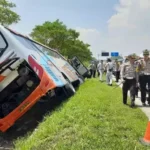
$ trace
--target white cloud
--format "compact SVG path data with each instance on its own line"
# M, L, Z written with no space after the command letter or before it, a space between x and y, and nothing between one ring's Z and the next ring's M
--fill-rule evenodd
M135 30L138 34L144 31L146 31L147 28L149 28L150 22L150 0L120 0L120 4L115 7L116 13L116 14L111 17L108 21L108 26L109 30L114 30L112 29L116 28L122 29L130 31ZM146 26L146 30L145 28Z
M91 45L91 50L94 55L97 56L98 53L99 43L97 43L101 38L102 35L101 34L97 29L87 29L79 27L77 27L76 29L79 33L80 31L80 35L79 39L85 41L83 42L87 43Z
M83 33L81 34L80 38L84 38L85 42L88 42L90 38L90 40L93 40L94 41L97 37L100 37L100 32L97 29L85 29L85 28L78 27L76 29L78 32ZM89 36L88 39L87 36ZM90 36L89 35L90 35ZM87 38L87 39L86 38Z
M77 28L77 30L80 31L80 35L81 33L80 39L91 44L91 49L95 57L96 56L97 58L97 54L102 50L115 51L119 51L123 54L125 54L125 55L129 53L136 52L139 54L142 50L146 48L150 49L150 0L119 0L119 4L115 5L114 10L115 8L115 14L113 14L110 18L107 23L108 27L108 34L101 31L99 31L95 29L89 29Z

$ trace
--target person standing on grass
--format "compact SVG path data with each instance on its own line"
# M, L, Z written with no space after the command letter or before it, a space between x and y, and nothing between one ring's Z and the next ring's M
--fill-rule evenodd
M105 66L106 70L106 81L107 85L112 86L112 82L113 70L113 64L111 60L111 58L110 60L108 57L107 62Z
M119 68L120 74L123 66L123 61L121 61L120 64ZM120 77L119 79L121 79L121 74Z
M123 98L123 103L126 104L127 104L127 98L128 90L130 90L131 106L132 107L136 106L135 105L135 94L136 86L138 82L138 76L136 70L135 60L135 56L136 55L132 54L128 56L128 59L129 61L123 65L121 72L121 81L123 84L122 90Z
M102 80L104 69L104 67L103 60L99 61L99 63L97 69L99 71L100 75L100 81L102 82L104 80Z
M121 60L119 69L121 72L122 65L123 67L123 62Z
M91 77L95 78L96 72L96 64L93 62L92 62L89 67L90 67Z
M138 68L139 70L138 66L139 68L139 61L138 60L140 58L137 58L137 59L135 62L136 67L136 71L138 75L139 78L141 73L142 72L139 72ZM135 92L135 97L138 98L138 93L140 88L139 87L139 83L136 87Z
M98 77L100 76L100 71L99 73L98 67L100 60L97 64L97 69L96 69Z
M140 87L141 91L141 101L144 107L145 105L146 107L146 92L148 92L148 97L147 101L148 99L148 103L150 106L150 60L149 55L150 55L148 50L144 50L143 55L144 57L145 58L140 61L138 69L140 73L139 78ZM148 88L148 89L146 88L147 86Z
M92 62L88 67L88 68L90 72L90 79L92 76Z
M115 72L116 82L118 82L120 78L120 65L118 61L117 60L116 58L115 63Z

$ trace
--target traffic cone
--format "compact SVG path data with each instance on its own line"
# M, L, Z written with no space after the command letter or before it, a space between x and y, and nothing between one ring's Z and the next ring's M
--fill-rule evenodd
M144 137L145 138L140 138L140 141L143 145L150 146L150 122L149 120L147 127Z

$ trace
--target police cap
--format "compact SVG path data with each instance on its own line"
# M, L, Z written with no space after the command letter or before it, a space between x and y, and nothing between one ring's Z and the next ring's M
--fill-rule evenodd
M130 59L128 58L136 59L137 57L135 53L133 54L128 55L128 57L126 58Z
M149 55L149 50L145 49L143 52L143 55Z

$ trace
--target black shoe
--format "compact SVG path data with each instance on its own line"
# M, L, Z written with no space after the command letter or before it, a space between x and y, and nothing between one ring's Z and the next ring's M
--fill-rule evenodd
M123 104L127 105L127 102L124 102L123 100Z
M144 103L141 104L144 106L146 106L146 104Z
M112 86L112 84L109 84L109 86Z
M131 107L133 108L135 105L134 101L131 101Z

